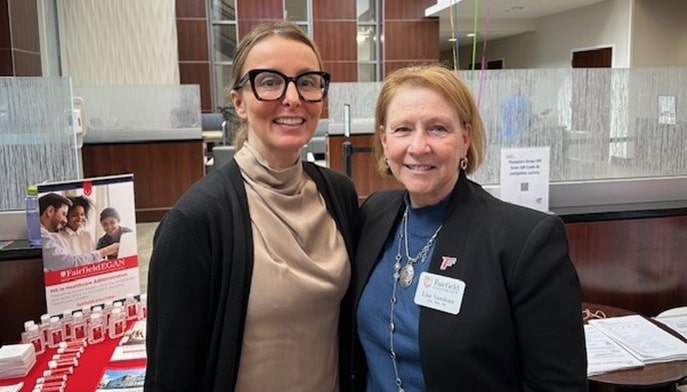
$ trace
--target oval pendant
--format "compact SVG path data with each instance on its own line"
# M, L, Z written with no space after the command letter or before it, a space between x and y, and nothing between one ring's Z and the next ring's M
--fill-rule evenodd
M400 271L399 282L402 288L408 288L412 283L413 278L414 274L414 269L412 264L408 263L403 266Z

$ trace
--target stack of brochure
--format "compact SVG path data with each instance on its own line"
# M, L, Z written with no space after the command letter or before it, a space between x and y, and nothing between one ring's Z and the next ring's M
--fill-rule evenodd
M145 342L146 338L146 320L140 320L135 322L131 328L124 335L115 349L111 357L111 361L121 361L137 359L147 359Z
M687 360L687 344L642 316L636 315L590 320L585 330L587 339L587 346L589 361L589 367L588 372L602 372L671 361ZM632 361L630 357L634 357L637 361Z
M36 362L36 357L34 347L32 344L16 344L12 345L5 345L0 348L0 379L5 379L25 377Z

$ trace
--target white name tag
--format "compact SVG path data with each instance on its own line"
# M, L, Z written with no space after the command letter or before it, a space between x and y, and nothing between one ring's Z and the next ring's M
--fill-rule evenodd
M414 302L418 305L455 315L459 313L466 285L463 281L457 279L426 272L422 272L419 279L417 288L414 299Z

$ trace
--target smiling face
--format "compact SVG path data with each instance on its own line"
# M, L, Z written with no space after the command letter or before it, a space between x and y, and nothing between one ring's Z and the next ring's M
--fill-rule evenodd
M239 117L248 123L248 141L273 168L283 168L291 166L299 160L301 148L310 140L316 129L323 106L323 102L306 102L301 100L294 84L289 82L284 97L275 101L258 101L254 95L249 81L240 90L231 90L231 97ZM263 39L255 44L248 54L241 73L256 69L268 69L278 71L285 75L293 77L309 71L320 71L318 59L314 51L304 43L275 35Z
M109 235L111 236L115 236L118 234L119 230L119 222L115 217L109 216L102 219L101 222L102 229Z
M71 230L76 231L83 226L86 220L86 216L84 208L81 206L73 206L69 211L67 215L67 225Z
M380 128L381 143L391 171L396 179L400 181L408 191L413 208L436 204L450 194L459 176L459 163L461 158L466 156L470 141L470 132L469 125L464 125L455 110L440 93L430 88L402 86L396 90L387 107L386 114L386 124Z
M59 208L55 208L51 206L47 208L46 213L48 219L46 221L45 227L48 231L53 232L57 232L63 228L67 223L67 214L69 206L63 203Z

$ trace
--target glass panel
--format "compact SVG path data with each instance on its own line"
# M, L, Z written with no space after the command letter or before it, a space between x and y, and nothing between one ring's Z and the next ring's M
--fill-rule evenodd
M236 9L235 0L212 0L211 6L212 18L213 21L236 21Z
M284 0L285 19L286 18L293 21L308 21L308 0Z
M372 82L376 81L376 64L358 64L358 82Z
M215 75L215 101L217 108L223 107L231 104L229 97L229 92L230 90L232 66L230 65L215 65L214 69Z
M113 86L74 86L74 94L83 98L87 113L87 131L84 137L84 143L109 143L166 140L200 139L202 137L200 119L200 92L199 85L187 85Z
M377 59L376 52L376 31L375 27L371 26L359 26L358 28L356 40L357 40L358 57L358 62L370 61L374 61Z
M687 117L687 68L673 68L593 69L521 69L470 71L460 71L459 75L471 88L479 106L487 134L487 158L472 177L484 186L498 184L500 180L500 152L502 147L550 147L550 182L584 181L609 179L687 176ZM330 126L343 123L341 106L350 104L352 121L372 122L379 83L332 83L329 94ZM373 64L359 64L359 81L372 80Z
M376 20L375 6L376 0L357 0L357 14L358 22L372 22Z
M227 24L225 25L213 25L214 55L214 61L219 62L226 61L231 62L237 45L237 38L236 25L232 24Z
M0 188L0 211L24 209L23 201L27 185L48 181L63 181L82 178L80 156L75 129L71 126L72 100L71 86L69 79L52 77L44 78L0 78L0 165L5 173ZM7 168L11 168L11 174L7 176Z

